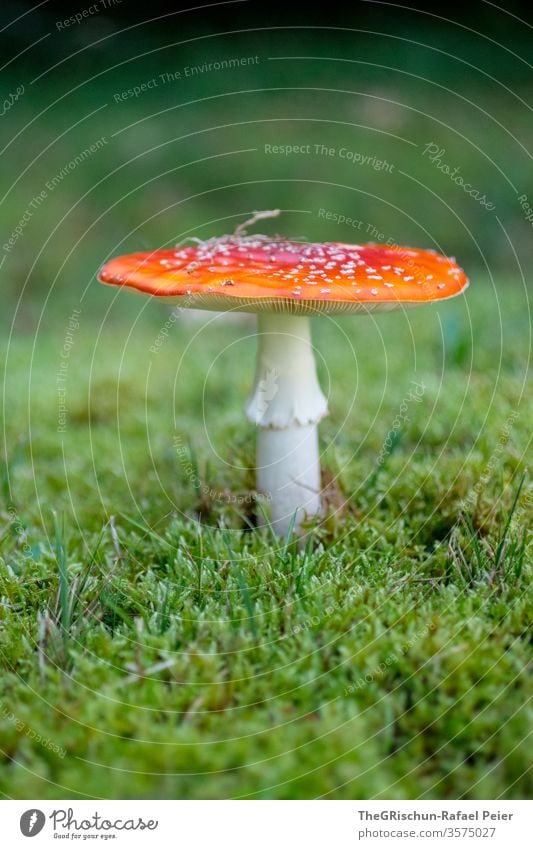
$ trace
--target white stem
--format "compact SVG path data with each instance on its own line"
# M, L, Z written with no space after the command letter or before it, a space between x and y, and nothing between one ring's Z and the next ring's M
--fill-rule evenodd
M320 488L320 468L318 446L317 424L327 412L327 402L319 386L311 341L308 317L273 314L260 314L258 331L259 341L258 361L254 388L246 408L247 418L259 426L257 445L257 490L267 497L273 527L277 534L284 535L294 519L296 529L306 516L319 515L321 511Z

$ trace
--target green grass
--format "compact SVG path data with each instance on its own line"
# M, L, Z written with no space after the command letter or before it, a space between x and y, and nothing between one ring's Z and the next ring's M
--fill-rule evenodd
M9 797L304 798L513 798L531 795L527 665L531 567L525 530L531 517L531 494L526 469L531 413L525 392L529 324L524 290L503 280L495 291L476 278L466 297L434 309L363 319L321 320L314 328L323 385L329 387L331 415L320 427L329 514L321 527L311 529L304 547L253 528L253 429L241 412L253 374L253 324L175 322L158 355L149 352L169 312L153 303L99 291L85 302L67 363L65 433L58 433L57 377L67 322L75 303L58 297L49 305L45 330L19 311L17 332L2 352L6 377L0 585L0 791ZM425 388L378 463L381 449L413 380Z

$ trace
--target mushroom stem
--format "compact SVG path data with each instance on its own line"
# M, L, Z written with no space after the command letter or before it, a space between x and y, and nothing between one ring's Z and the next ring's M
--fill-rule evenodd
M272 525L277 534L285 535L292 523L297 528L306 516L315 516L321 514L320 477L317 425L321 418L328 413L327 402L319 386L311 340L309 318L284 314L265 314L259 314L258 332L259 350L254 388L247 404L246 411L248 419L259 426L257 442L257 490L268 498Z

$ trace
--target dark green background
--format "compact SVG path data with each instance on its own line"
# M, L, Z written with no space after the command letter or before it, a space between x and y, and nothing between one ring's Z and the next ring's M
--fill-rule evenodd
M26 91L1 120L2 182L5 193L0 209L2 233L10 234L37 192L87 146L103 135L106 145L67 176L36 213L2 267L4 289L17 296L24 285L38 301L44 291L93 287L95 271L109 254L175 243L190 233L205 237L231 231L245 211L277 207L288 210L279 222L264 225L263 230L314 239L367 241L366 225L376 226L387 240L437 249L456 256L469 272L520 278L532 261L533 230L519 206L518 195L533 197L533 167L529 147L532 131L531 29L515 16L528 14L517 6L501 12L485 2L463 9L426 3L421 13L387 4L360 2L330 9L283 8L283 4L230 3L204 13L157 3L142 9L125 1L69 27L60 22L86 5L46 4L4 31L2 85L6 95L22 84ZM324 144L389 161L392 171L379 171L334 157L264 155L264 144ZM190 65L256 55L258 64L207 73L156 86L137 98L117 103L114 95ZM469 196L422 153L430 141L445 151L441 159L496 206L491 212ZM364 221L361 232L317 218L321 207Z

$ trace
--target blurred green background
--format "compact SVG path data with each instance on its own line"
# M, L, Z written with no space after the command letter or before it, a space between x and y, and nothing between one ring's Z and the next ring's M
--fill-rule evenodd
M171 6L155 4L150 17L124 1L67 26L65 21L78 10L70 4L46 4L4 31L2 83L6 98L23 85L24 91L1 119L3 193L0 210L2 234L9 236L29 210L33 213L16 245L6 252L2 272L4 289L17 298L23 288L28 310L67 291L74 300L89 287L86 298L100 306L113 297L95 285L95 271L110 254L173 244L190 234L205 237L231 231L247 211L277 207L286 211L281 221L263 225L263 230L312 239L358 241L387 240L437 249L456 256L469 272L489 279L499 272L519 281L533 261L533 230L518 199L525 194L533 204L532 132L530 31L509 10L500 12L483 2L466 11L447 8L447 20L435 3L419 13L383 4L361 3L305 15L277 4L230 3L209 12L171 12ZM320 208L361 221L359 230L319 218ZM285 155L265 152L265 145L308 145L310 152ZM489 208L462 188L438 167L439 162L467 182ZM71 162L100 138L101 146L72 170ZM245 61L238 66L198 70L227 60ZM361 156L389 164L379 170L361 162ZM33 197L44 191L46 196L37 210L30 209ZM315 144L336 151L333 155L315 154ZM356 163L340 155L343 148L358 155ZM439 151L438 161L430 159L429 144Z

